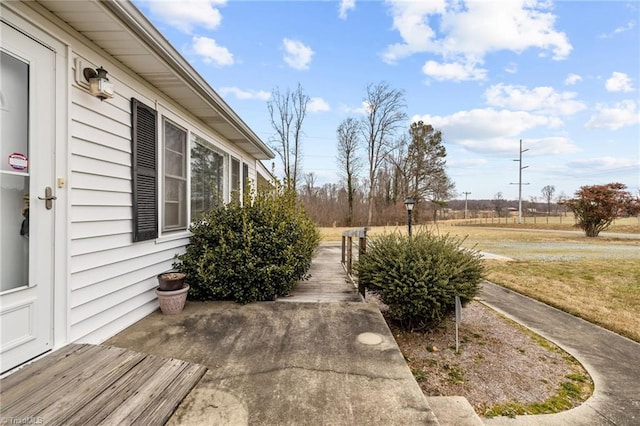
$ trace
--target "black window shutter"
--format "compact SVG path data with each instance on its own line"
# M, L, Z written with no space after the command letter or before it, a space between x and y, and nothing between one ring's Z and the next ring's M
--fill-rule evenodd
M157 114L155 110L137 100L132 97L132 147L133 157L132 180L133 214L133 242L158 238L158 189L157 144Z

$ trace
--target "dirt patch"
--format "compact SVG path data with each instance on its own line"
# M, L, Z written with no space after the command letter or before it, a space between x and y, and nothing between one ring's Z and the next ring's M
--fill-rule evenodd
M426 396L465 396L480 416L552 413L565 410L578 405L591 395L593 385L589 376L582 366L568 354L549 342L518 325L478 302L471 302L462 310L462 320L459 332L459 353L455 351L455 323L453 317L447 319L438 328L421 333L404 332L391 325L391 329L416 379Z

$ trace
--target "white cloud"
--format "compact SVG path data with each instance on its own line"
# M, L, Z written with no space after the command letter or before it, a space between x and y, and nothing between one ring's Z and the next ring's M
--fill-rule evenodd
M513 155L518 152L520 138L523 133L539 127L555 128L563 123L557 118L533 114L523 111L496 110L491 108L466 111L460 111L448 116L434 116L428 115L411 117L413 122L420 120L433 126L442 131L444 140L449 143L464 147L468 151L485 154L504 155ZM531 149L533 155L551 155L577 152L578 148L566 137L555 136L542 138L527 138L527 147Z
M300 41L283 38L283 47L285 51L284 60L290 67L299 70L304 70L308 69L314 52L311 48L305 45Z
M254 99L266 101L271 97L271 93L266 91L245 90L235 87L223 87L219 89L220 94L224 96L232 95L241 100L252 100Z
M431 60L429 60L424 65L422 69L424 74L439 81L446 80L457 81L480 80L486 79L487 69L477 68L475 63L468 63L464 64L460 63L443 63L441 64Z
M637 160L628 158L600 157L596 158L584 159L571 161L567 163L567 166L572 169L582 169L594 172L618 170L632 167L637 169L638 165Z
M403 0L386 0L390 7L393 18L393 27L399 32L403 42L388 46L383 55L385 62L392 63L416 53L433 53L441 56L446 63L474 64L483 62L484 56L492 52L506 50L521 52L531 48L537 48L545 52L550 52L555 60L565 59L573 49L565 33L556 31L554 27L556 16L547 11L548 2L533 0L471 1L436 0L432 1L410 2ZM445 72L436 75L446 76Z
M538 127L557 127L563 123L557 118L533 114L523 111L498 110L490 108L456 112L448 116L434 116L428 115L412 117L412 122L419 120L431 124L436 128L441 129L447 140L451 141L460 140L482 140L494 138L509 138L516 137L528 130Z
M582 77L579 75L574 73L570 73L566 78L564 82L564 84L570 86L570 85L574 85L579 82L582 81Z
M222 6L226 4L226 0L183 0L179 1L149 1L147 2L151 15L184 32L191 33L192 29L199 26L209 29L216 29L221 23L222 17L217 7Z
M632 86L631 79L627 74L619 72L613 72L611 77L606 80L605 86L608 92L630 92L634 90Z
M330 111L330 107L328 103L323 99L318 97L312 97L307 105L307 109L311 112L323 112Z
M518 69L518 67L516 63L511 62L505 67L504 71L510 74L514 74L517 73Z
M342 105L340 108L340 112L347 114L355 114L364 115L367 113L368 109L368 103L364 101L363 101L361 105L358 107L351 107L346 105Z
M472 158L474 159L447 160L447 168L469 168L482 166L487 164L489 162L485 159L479 158Z
M596 112L594 113L586 124L586 128L605 128L613 130L616 130L625 126L634 125L640 122L640 112L637 111L637 105L635 101L627 100L618 103L611 107L609 107L603 104L597 104L595 108Z
M558 155L576 153L582 150L572 142L569 138L562 136L551 136L553 137L537 138L527 138L525 142L527 147L530 150L526 153L533 156L544 155Z
M585 109L586 105L579 101L575 100L576 93L572 92L556 92L552 87L536 87L530 90L523 86L506 85L501 83L492 86L487 89L484 94L488 104L492 106L529 111L533 111L563 115L571 115Z
M351 10L355 9L355 0L342 0L340 1L339 14L339 18L343 20L347 18L347 14L349 10Z
M195 53L202 58L205 63L214 63L219 66L223 66L232 65L234 62L233 54L226 48L218 45L215 40L207 37L196 37L198 36L192 38L192 48Z
M602 34L598 37L603 38L611 38L618 34L628 31L632 30L635 26L635 22L633 21L628 21L625 25L615 28L612 32L604 34Z

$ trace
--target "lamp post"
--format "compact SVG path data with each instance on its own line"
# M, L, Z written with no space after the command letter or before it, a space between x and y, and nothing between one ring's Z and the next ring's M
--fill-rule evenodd
M410 238L412 235L412 211L415 204L414 198L408 197L404 199L404 204L407 210L408 218L407 217L408 234Z

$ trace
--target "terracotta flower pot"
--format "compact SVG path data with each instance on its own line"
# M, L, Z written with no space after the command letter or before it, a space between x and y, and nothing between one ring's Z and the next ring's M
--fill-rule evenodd
M159 274L157 277L160 291L171 291L178 290L183 288L186 275L184 273L176 272L167 272Z
M188 284L184 284L183 288L177 290L167 291L163 291L158 288L157 287L156 292L161 310L163 314L177 314L181 312L185 305L189 288L190 288Z

